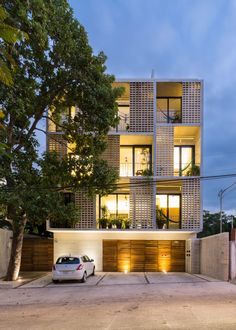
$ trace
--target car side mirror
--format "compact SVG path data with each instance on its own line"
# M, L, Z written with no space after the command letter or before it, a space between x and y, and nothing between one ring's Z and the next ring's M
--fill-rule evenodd
M94 262L94 259L90 259L90 262Z

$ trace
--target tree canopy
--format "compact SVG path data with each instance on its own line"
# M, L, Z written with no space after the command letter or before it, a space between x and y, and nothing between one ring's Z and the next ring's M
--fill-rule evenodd
M103 194L112 190L118 174L100 157L106 146L105 137L110 127L117 125L117 106L115 101L122 91L111 87L114 77L106 73L105 56L102 52L95 56L89 44L87 35L82 25L74 18L72 10L66 0L34 0L30 1L12 0L2 0L2 6L9 14L5 19L5 23L26 33L29 37L15 42L15 51L12 56L16 66L13 85L6 85L0 82L0 104L3 114L1 121L0 141L4 147L0 155L0 194L1 202L6 208L6 217L13 222L13 239L11 259L9 265L7 279L16 279L18 275L24 229L27 221L40 221L69 214L71 219L77 210L72 210L71 206L65 207L61 198L61 190L66 189L77 190L85 188L89 194L99 193ZM59 158L54 154L45 153L41 158L38 150L37 131L46 132L42 125L42 121L49 118L57 124L62 126L64 141L72 146L74 157ZM75 116L66 115L62 117L72 106L76 106L77 111ZM3 41L0 46L6 51L9 45Z

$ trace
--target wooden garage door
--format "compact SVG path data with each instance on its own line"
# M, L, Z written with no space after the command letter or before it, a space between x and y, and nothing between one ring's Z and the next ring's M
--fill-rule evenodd
M160 271L185 272L185 241L181 240L176 240L174 241L168 240L103 240L103 271L117 271L121 272L125 271L140 272L146 271L149 272Z
M53 239L45 238L40 238L36 237L34 238L24 238L23 243L22 253L21 266L20 271L49 271L52 269L53 261Z

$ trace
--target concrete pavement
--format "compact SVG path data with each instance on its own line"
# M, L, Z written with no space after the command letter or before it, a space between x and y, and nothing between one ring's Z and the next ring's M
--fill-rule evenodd
M111 284L112 273L108 275L109 285L101 284L106 277L101 277L98 285L70 286L48 286L39 288L21 287L11 290L4 289L0 290L0 329L28 329L90 329L140 329L144 330L155 329L236 329L236 286L227 282L218 282L201 279L197 281L190 282L188 276L183 275L182 282L175 282L152 284L145 283L134 284L134 277L125 277L133 280L128 284ZM173 274L172 279L180 280L179 274ZM188 281L183 280L188 277Z
M95 286L118 285L127 285L150 284L173 283L192 283L204 281L217 281L211 278L198 275L193 275L186 273L176 273L149 272L145 273L141 272L130 272L126 274L124 273L115 272L113 273L97 272L95 276L91 276L88 278L86 283L81 283L77 281L67 281L61 282L57 284L52 283L51 273L32 272L21 274L19 281L13 282L8 282L0 281L0 288L15 288L24 289L28 288L59 287L67 287L74 286L72 287Z

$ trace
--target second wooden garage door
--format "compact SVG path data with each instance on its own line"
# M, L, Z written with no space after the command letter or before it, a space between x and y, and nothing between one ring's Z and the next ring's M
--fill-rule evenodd
M116 271L120 272L127 271L137 272L150 271L148 272L160 271L185 272L185 241L181 240L176 241L166 240L103 240L103 271Z

